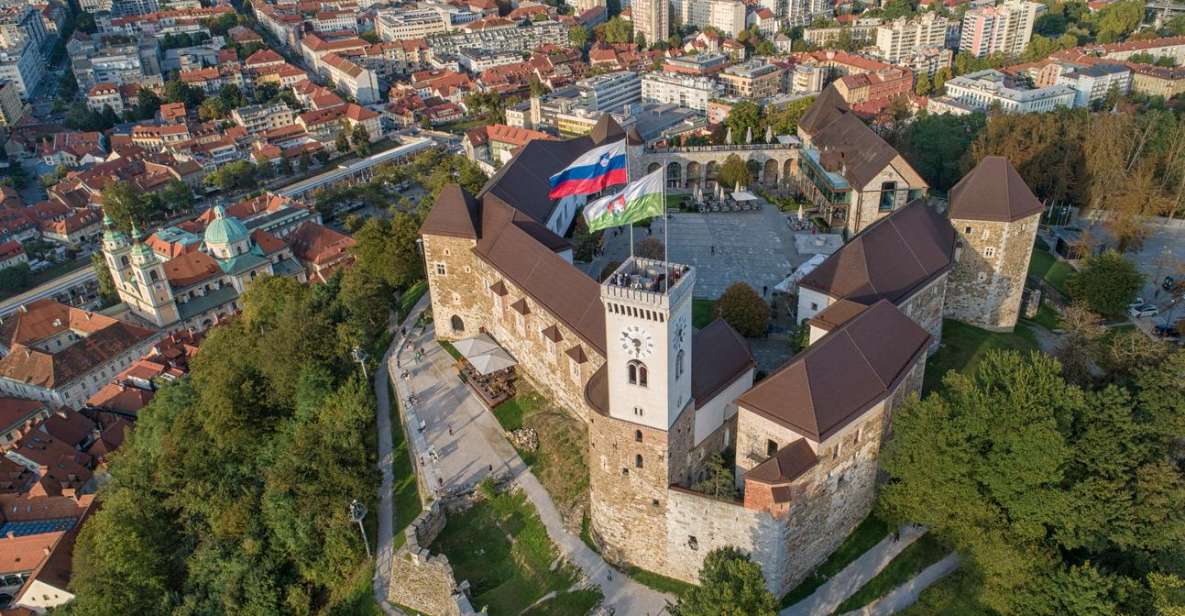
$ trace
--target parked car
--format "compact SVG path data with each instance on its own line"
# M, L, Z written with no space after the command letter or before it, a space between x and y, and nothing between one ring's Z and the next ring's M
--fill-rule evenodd
M1155 316L1159 314L1159 309L1155 306L1150 304L1146 304L1141 306L1135 307L1129 309L1129 315L1133 318L1142 318Z
M1175 279L1171 276L1165 276L1163 280L1161 285L1162 289L1167 291L1171 291L1175 285Z
M1138 297L1128 304L1129 310L1135 308L1142 306L1147 303L1142 297Z
M1154 335L1159 338L1170 341L1180 341L1180 333L1176 327L1172 325L1156 325L1154 328Z

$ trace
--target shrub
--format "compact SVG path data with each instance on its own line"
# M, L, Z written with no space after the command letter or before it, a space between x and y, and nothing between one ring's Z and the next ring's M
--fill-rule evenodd
M715 315L729 323L740 334L747 337L755 337L764 335L770 318L769 307L757 292L748 284L740 282L732 285L728 288L715 304Z

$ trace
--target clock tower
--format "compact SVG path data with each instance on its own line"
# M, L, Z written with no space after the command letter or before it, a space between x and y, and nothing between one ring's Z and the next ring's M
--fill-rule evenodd
M692 339L691 310L695 271L689 266L631 257L600 285L606 328L606 360L603 368L609 406L589 424L590 516L592 530L607 558L653 570L664 570L667 550L665 539L668 494L671 485L688 483L692 462L691 455L694 426L694 404L691 393Z

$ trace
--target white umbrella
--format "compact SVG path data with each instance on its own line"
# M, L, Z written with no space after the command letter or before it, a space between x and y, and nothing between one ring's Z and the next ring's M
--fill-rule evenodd
M741 184L738 179L735 185L734 190L734 192L738 192L741 191Z
M751 126L747 128L746 137L746 143L751 145L752 141L752 128Z
M773 136L772 131L772 126L767 126L765 138L765 143L772 143Z
M492 338L486 334L480 334L480 335L457 341L453 345L461 355L469 359L473 357L485 354L499 348Z
M798 210L798 217L799 221L803 221L805 218L805 210L804 203L800 202Z
M472 367L481 375L485 375L514 366L516 362L506 351L500 348L495 348L494 350L468 359Z
M725 144L730 144L732 140L732 132L731 127L728 127L727 132L726 130Z

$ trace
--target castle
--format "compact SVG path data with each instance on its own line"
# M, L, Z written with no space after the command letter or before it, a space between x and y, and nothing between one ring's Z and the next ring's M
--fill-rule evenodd
M988 157L953 189L947 216L919 201L903 203L867 227L801 282L800 317L810 328L810 347L755 384L755 363L744 340L721 319L696 332L690 325L696 270L686 265L632 257L599 284L572 265L570 244L548 226L554 204L547 200L548 178L586 150L626 136L606 115L590 135L564 141L530 141L474 197L453 184L443 189L420 231L438 337L449 341L487 332L519 361L519 373L588 423L591 531L607 558L694 583L705 555L716 547L736 546L760 563L770 590L779 595L794 587L829 555L869 511L875 497L878 452L901 402L920 390L926 358L937 347L944 316L999 330L1014 326L1041 206L1005 159ZM717 500L689 488L705 475L708 458L728 448L736 450L735 480L742 499ZM810 115L836 119L850 112L844 107Z

